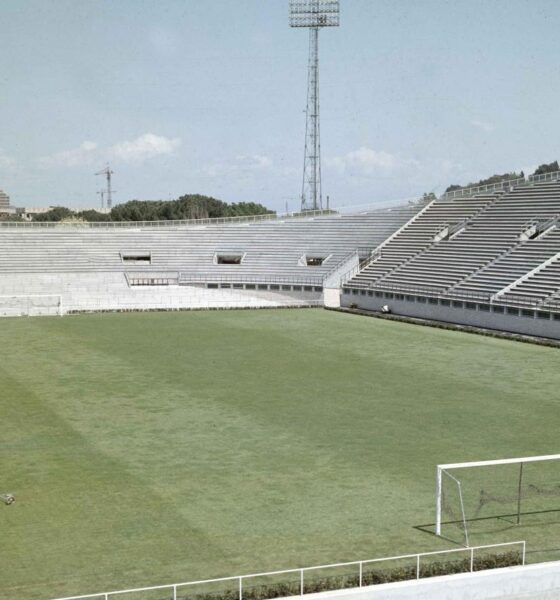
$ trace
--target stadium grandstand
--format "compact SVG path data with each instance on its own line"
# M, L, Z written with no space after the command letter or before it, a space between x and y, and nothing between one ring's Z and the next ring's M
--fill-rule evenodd
M0 230L0 313L7 315L106 310L216 308L275 306L304 306L322 303L323 287L333 281L340 282L335 276L369 256L376 247L411 219L421 209L419 204L351 214L319 212L310 216L253 217L202 221L135 223L2 223Z
M371 257L343 277L342 306L376 311L382 310L408 316L532 335L560 338L560 181L556 173L494 185L493 189L475 188L445 195L429 203L405 225L372 253Z
M329 211L197 221L71 223L0 223L0 314L6 316L116 310L193 309L323 305L374 311L386 310L398 315L560 339L560 174L550 173L446 193L438 199L390 208L349 212Z

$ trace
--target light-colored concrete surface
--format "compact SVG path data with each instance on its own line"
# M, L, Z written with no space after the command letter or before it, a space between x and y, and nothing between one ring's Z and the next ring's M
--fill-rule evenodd
M556 600L560 598L560 561L533 565L490 570L473 573L459 574L433 578L365 587L360 589L344 590L305 595L306 600L513 600Z

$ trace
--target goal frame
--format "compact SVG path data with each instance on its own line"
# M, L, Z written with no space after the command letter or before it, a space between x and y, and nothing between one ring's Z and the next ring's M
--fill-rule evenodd
M523 465L529 463L542 462L556 460L560 460L560 454L553 455L549 455L526 457L466 462L458 463L440 464L436 466L436 535L441 537L442 513L443 475L445 471L449 476L448 470L452 470L477 467L496 466L512 464L520 464L519 479L519 490L521 490L521 485L523 474ZM518 499L518 522L519 522L521 494L519 492Z

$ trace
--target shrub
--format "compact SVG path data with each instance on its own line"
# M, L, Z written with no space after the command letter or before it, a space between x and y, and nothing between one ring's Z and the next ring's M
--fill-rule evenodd
M385 568L364 566L362 577L362 585L366 586L417 579L416 565ZM275 584L252 586L244 581L243 592L243 600L271 600L276 598L300 595L300 584L299 580ZM305 594L341 589L354 588L359 586L359 575L354 573L324 576L304 580L304 590ZM426 578L459 573L470 572L471 568L470 556L459 560L434 561L426 564L421 563L420 572L420 578ZM481 556L475 556L473 562L473 571L478 571L520 565L522 560L521 554L518 550ZM239 593L237 589L230 589L206 594L186 594L181 596L181 600L239 600Z

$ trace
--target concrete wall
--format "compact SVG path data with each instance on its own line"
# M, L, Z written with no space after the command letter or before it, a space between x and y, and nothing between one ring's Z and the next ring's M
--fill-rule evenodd
M365 587L360 589L346 590L305 595L306 600L483 600L557 600L560 596L560 561L526 566L515 567L439 577L427 579Z
M230 287L209 288L204 285L170 285L129 287L123 273L91 273L85 274L50 273L41 275L31 274L14 274L4 276L0 284L0 316L47 315L58 314L61 308L62 313L77 312L121 310L166 310L248 308L323 305L323 294L321 287L296 285L292 286L253 285L251 290L248 283L243 290ZM42 294L45 289L49 290L49 297Z
M455 301L451 302L440 299L400 294L381 293L368 290L347 290L341 295L341 306L348 307L356 304L358 308L380 312L383 306L388 306L393 314L401 315L458 324L555 339L560 339L560 320L545 311L529 311L530 315L525 313L520 309L516 309L518 315L511 315L507 307L504 313L496 312L496 307L474 302Z

